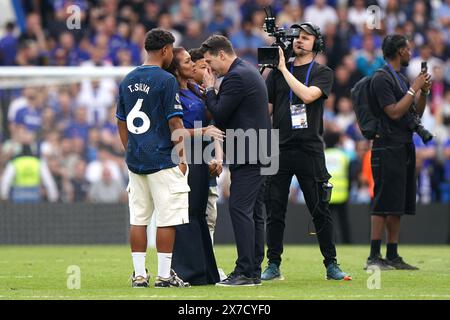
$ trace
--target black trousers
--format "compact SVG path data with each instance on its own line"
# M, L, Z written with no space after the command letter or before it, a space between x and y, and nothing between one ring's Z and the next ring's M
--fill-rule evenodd
M338 234L339 238L341 242L347 244L351 243L350 228L350 226L348 218L348 203L346 202L344 203L334 204L330 204L330 209L332 213L333 217L333 218L336 222L337 219L339 225Z
M287 207L290 184L294 174L296 175L305 198L306 203L309 211L312 216L321 252L324 258L324 265L336 260L336 253L334 239L334 235L333 222L328 202L321 201L324 194L322 187L322 183L328 181L330 177L326 169L324 155L313 155L309 152L297 149L291 149L287 150L280 150L279 169L278 173L270 178L269 189L270 187L269 198L270 208L267 212L266 232L268 249L267 256L269 263L273 263L280 264L283 251L283 241L285 225L285 219Z
M229 210L233 228L237 249L238 256L234 272L250 277L260 277L261 271L261 266L264 256L264 219L262 209L263 200L264 196L263 189L264 176L260 175L260 165L255 165L247 164L245 165L230 166L231 180L229 206Z
M194 285L213 284L220 281L212 244L206 218L206 210L208 197L209 183L209 173L207 164L190 164L189 168L188 183L191 189L189 196L189 223L182 225L176 226L176 235L172 260L172 267L177 274L184 280Z

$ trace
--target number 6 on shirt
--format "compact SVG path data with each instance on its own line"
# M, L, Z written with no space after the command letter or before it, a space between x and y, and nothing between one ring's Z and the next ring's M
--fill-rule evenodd
M150 120L147 114L142 111L140 111L141 107L142 107L143 99L138 99L136 103L132 109L129 113L126 118L127 128L131 133L138 134L142 134L146 132L147 132L150 127ZM134 121L137 117L138 118L142 120L142 125L138 127L134 126Z

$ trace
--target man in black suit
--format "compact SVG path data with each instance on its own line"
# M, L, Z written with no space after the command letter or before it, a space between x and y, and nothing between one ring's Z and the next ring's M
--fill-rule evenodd
M206 104L214 119L217 126L223 130L227 129L226 158L229 163L231 175L231 181L229 207L238 253L238 257L234 271L223 281L215 285L222 286L252 286L261 284L261 265L264 255L264 221L262 211L262 188L264 177L261 173L263 160L260 155L259 148L265 148L262 144L261 133L268 133L270 129L270 121L268 111L268 95L264 80L256 68L237 57L230 42L226 37L215 35L210 37L202 44L205 60L209 67L205 73L204 82L206 90ZM218 94L214 91L215 76L223 77ZM246 136L256 137L257 141L247 141ZM234 142L231 149L229 142Z

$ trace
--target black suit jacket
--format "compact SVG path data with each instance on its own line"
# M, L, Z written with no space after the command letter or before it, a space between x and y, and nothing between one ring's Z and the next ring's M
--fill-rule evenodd
M268 111L268 96L266 84L263 78L255 67L249 64L240 58L236 58L232 64L228 72L223 79L217 95L213 90L208 92L206 96L206 104L208 109L211 113L217 126L222 130L231 129L235 130L235 134L231 135L227 132L225 147L227 161L237 164L260 163L261 157L259 149L265 144L264 148L267 150L270 139L270 132L271 126ZM238 133L243 131L247 132L247 136L256 136L256 147L254 141L249 144L249 139L245 139L245 151L243 150L244 146L238 141L244 141L242 134ZM233 153L227 150L231 138L234 142L234 148Z

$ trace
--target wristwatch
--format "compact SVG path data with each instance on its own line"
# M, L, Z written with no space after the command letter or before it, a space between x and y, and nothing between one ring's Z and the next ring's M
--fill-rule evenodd
M212 86L211 87L207 87L205 90L206 95L209 91L214 91L215 88Z

